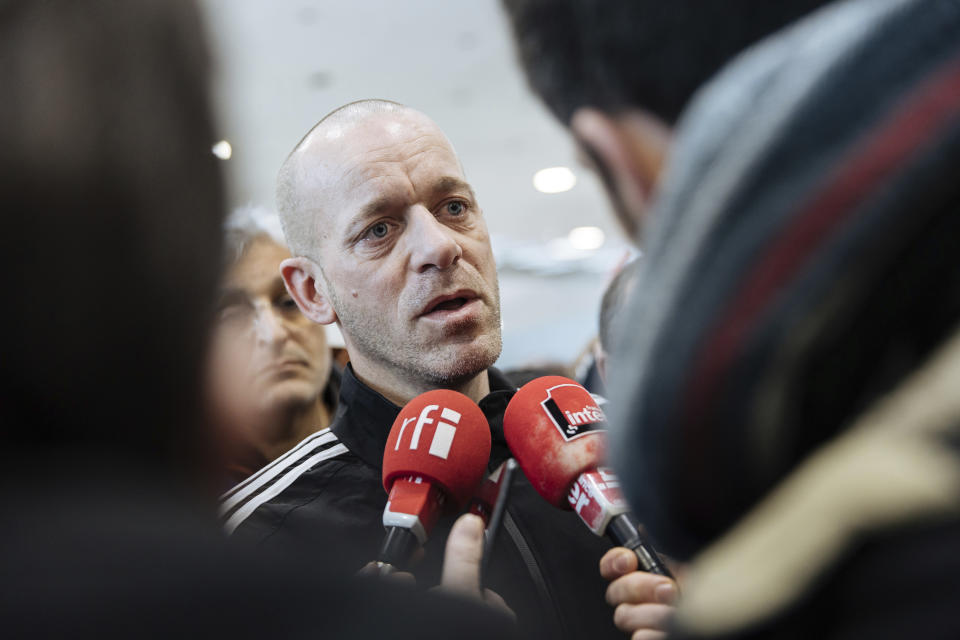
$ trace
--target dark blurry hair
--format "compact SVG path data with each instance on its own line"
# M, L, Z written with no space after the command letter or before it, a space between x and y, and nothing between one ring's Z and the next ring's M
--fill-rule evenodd
M195 419L200 389L200 369L220 255L223 202L220 174L209 146L214 139L207 97L207 56L195 6L186 0L45 0L3 0L0 4L0 192L5 228L0 237L0 275L4 300L0 332L0 407L6 454L80 447L144 458L169 459L196 441Z
M590 105L609 112L641 106L669 123L674 123L694 92L729 60L750 45L818 7L828 4L830 0L502 0L513 27L521 63L531 86L561 122L568 123L575 109Z

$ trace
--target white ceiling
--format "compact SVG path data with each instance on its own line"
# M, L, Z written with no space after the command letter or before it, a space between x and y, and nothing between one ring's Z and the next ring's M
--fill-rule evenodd
M497 0L350 0L203 0L216 60L215 96L218 104L220 135L231 143L234 155L226 163L231 205L251 203L273 207L274 175L288 152L322 115L352 100L375 97L397 100L427 113L444 129L459 153L485 213L501 271L505 348L499 365L507 367L539 360L572 358L595 331L596 306L609 270L628 247L610 214L597 180L577 165L568 136L528 90L516 64L506 25ZM605 230L608 244L599 252L572 256L560 246L570 229L588 224ZM534 171L559 165L572 167L579 181L570 192L547 195L532 189Z

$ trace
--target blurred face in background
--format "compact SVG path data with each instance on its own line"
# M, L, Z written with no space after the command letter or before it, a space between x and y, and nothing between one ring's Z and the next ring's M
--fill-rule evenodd
M210 372L213 401L219 412L233 423L249 422L253 415L269 415L302 409L317 401L328 381L332 362L323 327L303 316L285 288L279 273L279 263L290 256L289 251L266 236L261 236L249 243L238 260L226 273L221 289L212 347Z

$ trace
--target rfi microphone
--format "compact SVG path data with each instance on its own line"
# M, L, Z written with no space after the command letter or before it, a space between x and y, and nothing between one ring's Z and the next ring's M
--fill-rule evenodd
M383 523L387 531L378 559L382 572L390 572L394 567L406 568L414 551L425 543L441 512L456 513L469 501L483 478L490 453L491 439L488 422L477 404L463 394L450 390L441 389L427 392L415 397L401 410L392 427L385 448L382 469L383 485L389 496L383 515Z

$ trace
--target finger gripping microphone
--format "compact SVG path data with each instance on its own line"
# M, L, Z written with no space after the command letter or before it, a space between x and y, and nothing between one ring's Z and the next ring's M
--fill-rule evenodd
M508 404L504 418L504 431L509 448L534 487L541 496L556 507L575 511L591 531L598 536L607 535L616 545L630 548L637 555L640 569L648 572L673 577L646 538L621 494L618 480L611 470L601 466L606 450L606 418L593 396L579 383L561 376L547 376L538 378L521 387Z
M488 423L480 408L466 396L454 391L441 389L427 392L416 397L403 407L392 426L385 449L382 467L383 486L388 493L388 501L383 514L383 523L387 531L378 559L380 566L406 568L414 551L425 543L440 514L458 512L470 500L483 477L490 454L491 438Z

